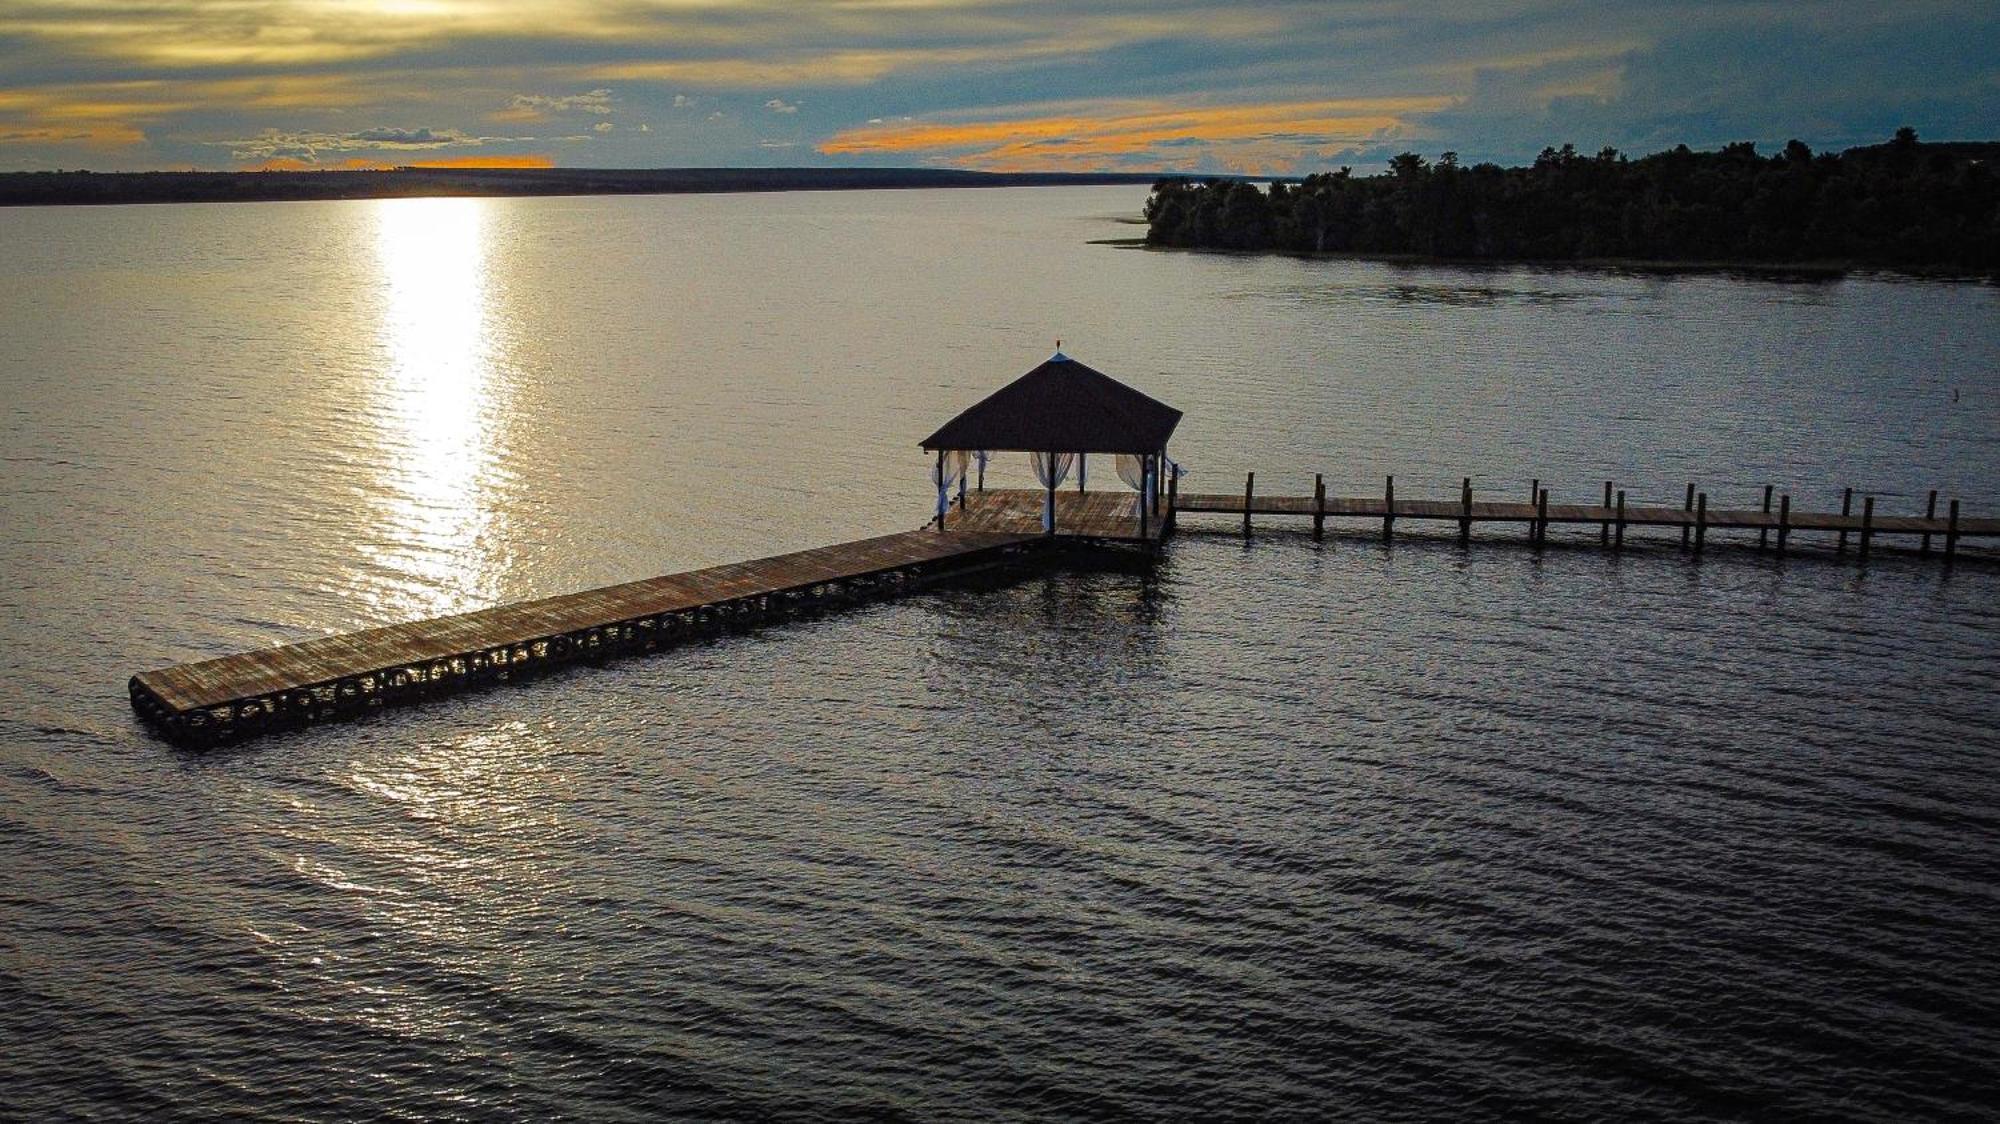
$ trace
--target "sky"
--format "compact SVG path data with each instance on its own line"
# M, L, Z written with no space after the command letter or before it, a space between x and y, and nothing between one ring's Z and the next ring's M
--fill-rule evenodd
M732 166L920 166L1003 170L1307 173L1345 165L1371 170L1402 150L1516 164L1560 143L1643 154L1683 143L1699 148L1746 140L1773 147L1795 137L1820 150L1881 141L1905 123L1930 140L2000 138L2000 3L1990 0L1693 3L1676 0L1325 0L1261 3L1140 0L0 0L0 169L342 168L426 164L609 167Z

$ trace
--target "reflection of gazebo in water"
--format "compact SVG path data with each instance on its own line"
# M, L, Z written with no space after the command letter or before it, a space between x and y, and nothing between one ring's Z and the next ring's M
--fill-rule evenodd
M937 489L936 525L941 529L1029 532L1090 539L1156 541L1162 532L1161 485L1168 441L1183 413L1058 352L1052 358L958 415L920 444L937 455L932 477ZM996 452L1027 452L1041 490L986 490L985 465ZM1087 492L1089 454L1111 455L1118 475L1132 492ZM1078 484L1074 493L1062 488L1074 468ZM968 497L967 474L977 473L978 489Z

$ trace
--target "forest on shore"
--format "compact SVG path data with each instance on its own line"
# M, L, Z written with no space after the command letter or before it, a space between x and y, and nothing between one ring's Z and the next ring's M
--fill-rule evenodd
M1398 155L1383 174L1358 178L1347 168L1293 182L1273 181L1268 192L1243 179L1161 179L1146 204L1147 244L1173 247L1398 255L1446 259L1577 260L1726 263L1813 263L2000 273L2000 143L1925 144L1907 127L1886 144L1816 154L1798 140L1766 158L1749 142L1700 153L1684 146L1634 160L1608 147L1592 157L1569 146L1545 149L1528 168L1462 164L1448 151L1432 163L1413 153Z

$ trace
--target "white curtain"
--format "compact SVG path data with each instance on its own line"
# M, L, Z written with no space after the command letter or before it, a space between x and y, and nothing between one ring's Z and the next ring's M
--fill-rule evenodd
M1134 517L1138 517L1141 511L1150 507L1154 482L1145 471L1143 458L1125 454L1118 454L1115 461L1117 474L1124 483L1141 493L1135 502Z
M966 451L948 451L934 461L930 469L930 474L937 491L937 515L941 519L949 509L951 488L963 477L970 458Z
M1054 498L1052 490L1060 486L1066 479L1075 461L1075 455L1071 453L1047 453L1037 452L1030 455L1037 480L1048 493L1045 497L1043 517L1043 531L1051 531L1054 526Z

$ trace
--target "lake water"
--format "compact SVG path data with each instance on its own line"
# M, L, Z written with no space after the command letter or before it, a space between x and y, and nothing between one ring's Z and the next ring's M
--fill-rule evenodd
M0 211L0 1116L995 1118L1936 1117L1990 1112L2000 1040L2000 567L1808 549L1781 561L1725 535L1697 565L1661 536L1615 557L1574 533L1532 552L1516 527L1484 530L1469 551L1442 532L1179 536L1151 572L1115 566L960 588L213 753L182 753L146 736L124 701L128 675L176 661L913 527L928 514L921 436L1055 346L1187 411L1174 447L1198 490L1308 491L1318 470L1335 494L1452 495L1466 473L1485 496L1587 501L1608 477L1639 501L1676 501L1692 479L1719 505L1751 506L1768 482L1823 510L1849 485L1906 514L1934 487L1982 515L2000 511L2000 289L1872 278L1811 282L1165 254L1089 243L1128 235L1144 191L1105 189L384 202Z

